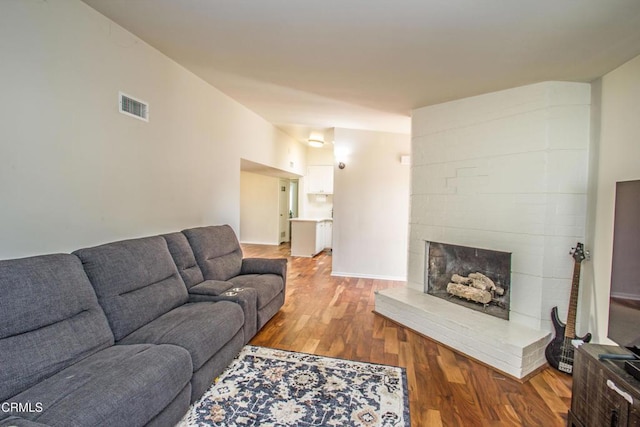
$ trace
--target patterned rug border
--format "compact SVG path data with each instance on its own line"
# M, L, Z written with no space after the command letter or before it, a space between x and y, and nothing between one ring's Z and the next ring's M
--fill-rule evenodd
M288 354L293 356L301 356L304 363L310 363L303 358L317 358L335 364L345 364L352 368L358 366L371 366L380 369L388 369L397 370L398 375L401 380L402 400L403 409L402 412L402 424L382 423L382 427L400 425L404 427L410 427L410 411L408 393L408 388L406 368L404 367L380 363L361 361L297 351L288 350L247 344L241 350L234 358L231 362L198 401L194 402L190 407L188 412L175 427L189 427L196 426L217 425L213 422L203 424L198 422L194 423L190 422L189 418L194 412L195 408L208 398L210 398L217 385L225 381L228 377L232 375L245 357L252 355L295 363L295 361L284 359L281 354ZM277 425L288 425L286 424L274 424ZM260 425L258 424L247 424L250 425Z

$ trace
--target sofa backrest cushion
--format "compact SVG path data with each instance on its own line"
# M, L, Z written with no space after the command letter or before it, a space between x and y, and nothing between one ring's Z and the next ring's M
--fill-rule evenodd
M225 281L240 274L243 256L241 248L235 233L229 225L220 225L194 228L188 229L183 231L189 242L192 248L197 261L206 280L220 280Z
M203 282L204 278L201 270L197 263L194 253L185 235L179 231L174 233L166 234L161 236L166 240L170 252L181 276L186 285L189 289L194 286Z
M56 254L0 261L0 403L82 359L114 344L114 338L100 305L78 258L68 254Z
M153 236L144 238L120 241L83 249L73 252L81 259L85 270L95 290L100 304L103 308L117 341L176 307L184 304L188 301L187 289L170 254L165 239L159 236Z

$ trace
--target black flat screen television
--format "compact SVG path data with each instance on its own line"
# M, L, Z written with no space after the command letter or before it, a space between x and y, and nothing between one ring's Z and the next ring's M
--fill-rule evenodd
M616 186L613 246L609 318L608 337L620 345L640 354L640 180L618 182Z

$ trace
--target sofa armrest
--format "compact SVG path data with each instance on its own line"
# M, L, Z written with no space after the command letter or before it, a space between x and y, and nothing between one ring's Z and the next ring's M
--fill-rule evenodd
M283 258L272 259L262 258L243 258L240 275L249 274L273 274L281 276L286 283L287 265L287 259Z
M191 296L195 295L208 296L219 296L230 289L235 286L233 283L225 281L211 280L207 280L189 288L189 295Z

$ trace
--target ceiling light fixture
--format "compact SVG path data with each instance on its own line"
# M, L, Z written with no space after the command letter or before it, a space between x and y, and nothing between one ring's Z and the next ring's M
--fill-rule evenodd
M324 141L320 139L316 138L310 138L308 141L308 142L311 147L320 148L324 146Z

